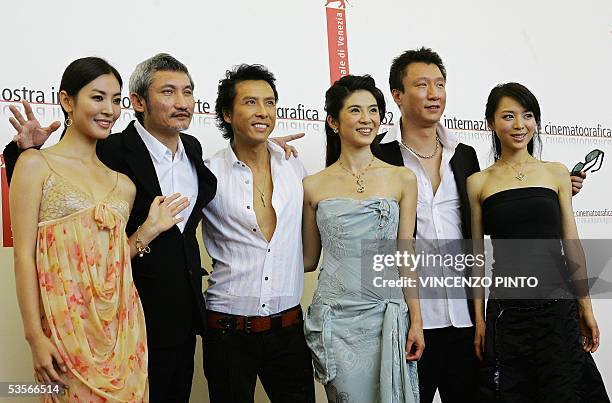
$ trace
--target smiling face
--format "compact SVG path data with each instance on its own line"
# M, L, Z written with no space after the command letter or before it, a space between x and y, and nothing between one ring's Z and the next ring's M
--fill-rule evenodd
M147 91L147 97L146 101L140 97L134 103L134 108L144 113L144 126L149 132L174 134L189 127L195 107L195 102L191 82L188 75L183 72L177 71L156 71L153 75L152 81Z
M98 77L79 90L75 97L68 96L64 90L60 95L62 105L69 114L73 122L72 127L79 132L96 139L103 139L108 137L115 122L120 115L121 109L121 87L116 77L112 74L105 74Z
M276 102L274 93L272 88L265 80L247 80L236 83L235 88L235 95L231 111L224 111L224 121L231 125L234 136L234 140L245 143L254 144L265 142L271 133L275 126L276 118Z
M380 114L376 99L369 91L363 90L357 90L348 96L345 100L338 116L338 121L328 116L328 123L332 128L337 129L342 143L344 145L350 144L355 147L369 146L375 138L378 132L380 125Z
M536 119L533 112L528 110L513 98L505 96L501 98L494 115L493 121L489 122L490 127L496 134L501 144L502 150L518 150L522 148L527 148L528 143L533 139L537 126Z
M402 118L410 123L419 127L428 127L435 126L439 121L444 111L446 102L445 78L436 64L428 64L419 62L409 64L406 68L406 73L402 80L404 91L396 89L392 91L393 98L400 109Z

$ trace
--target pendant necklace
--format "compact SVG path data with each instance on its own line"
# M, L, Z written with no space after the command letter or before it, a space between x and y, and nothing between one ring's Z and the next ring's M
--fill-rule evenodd
M254 180L253 179L253 184L255 188L260 195L260 199L263 205L263 207L267 207L266 205L265 198L265 194L256 184ZM266 169L265 177L263 183L264 189L267 182L268 174L268 169Z
M511 169L515 171L516 175L514 178L520 181L523 181L526 177L526 175L521 171L523 170L519 169L516 168L508 162L506 162L503 158L499 157L499 160L503 162L504 164L508 165ZM519 165L521 164L523 163L519 163Z
M356 187L357 185L356 192L361 193L365 192L365 185L362 176L369 170L372 165L374 161L374 156L372 156L372 158L370 162L364 170L359 174L358 175L354 173L345 167L340 160L338 160L339 166L349 174L353 176L356 180Z

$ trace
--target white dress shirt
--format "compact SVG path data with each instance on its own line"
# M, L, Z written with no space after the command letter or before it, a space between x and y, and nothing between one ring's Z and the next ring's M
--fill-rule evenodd
M190 204L182 211L178 215L178 217L183 217L183 221L176 224L180 231L183 232L196 200L197 200L199 183L196 170L194 165L188 158L181 140L179 138L177 150L173 158L171 150L153 136L137 121L134 126L142 139L151 157L157 176L158 181L163 195L168 196L178 192L183 197L188 197Z
M213 261L213 271L209 278L206 293L206 303L208 309L223 313L250 316L268 316L299 305L303 289L303 261L301 227L302 219L303 195L302 179L307 174L300 160L293 158L285 161L284 150L268 140L273 186L272 202L277 218L277 224L270 242L265 239L259 228L253 206L253 177L250 168L238 159L230 145L204 162L217 178L217 191L213 200L204 208L203 237L207 250Z
M438 124L437 131L443 146L440 168L441 182L435 194L426 171L417 156L401 143L400 123L391 129L380 143L387 143L397 140L399 145L405 166L411 169L416 175L418 184L417 219L417 240L426 240L430 247L429 253L447 253L444 245L436 241L462 239L460 207L460 200L454 176L450 164L450 160L453 156L458 142L442 124ZM421 298L420 302L422 313L424 329L431 329L449 327L467 327L472 326L467 304L465 289L461 287L434 290L421 288L420 293ZM438 267L426 269L434 276L456 276L457 272L451 267Z

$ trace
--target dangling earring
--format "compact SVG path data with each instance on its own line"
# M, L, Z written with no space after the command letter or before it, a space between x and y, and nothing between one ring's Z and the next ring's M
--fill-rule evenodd
M336 134L338 134L338 129L336 128L332 128L333 132Z
M66 127L70 127L71 126L73 122L71 118L66 118L64 123Z

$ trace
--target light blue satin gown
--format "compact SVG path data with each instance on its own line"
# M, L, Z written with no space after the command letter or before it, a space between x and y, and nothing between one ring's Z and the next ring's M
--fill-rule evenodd
M408 310L400 288L380 288L374 286L372 278L381 274L372 269L372 255L378 253L394 253L399 221L399 206L396 200L388 198L373 198L362 200L346 198L324 199L318 203L316 217L321 237L323 256L317 289L312 302L307 312L304 325L307 343L312 351L316 379L325 385L329 402L358 403L419 403L418 379L416 363L405 361L405 345L409 325ZM399 276L395 269L395 279Z

